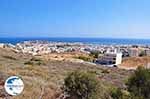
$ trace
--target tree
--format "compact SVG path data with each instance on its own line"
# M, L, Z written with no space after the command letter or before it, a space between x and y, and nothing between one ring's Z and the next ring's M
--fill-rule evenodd
M139 55L141 57L146 56L146 55L145 51L141 51Z
M141 67L139 68L138 68L132 76L128 79L127 86L129 92L135 96L141 97L139 99L143 98L144 99L150 99L150 69L146 69Z
M100 56L98 55L102 53L98 51L91 51L90 54L90 56L94 56L92 57L97 58Z
M70 97L74 97L76 99L99 99L98 96L99 98L100 92L100 88L101 86L95 74L94 73L86 72L76 71L71 73L65 78L64 83L64 90Z

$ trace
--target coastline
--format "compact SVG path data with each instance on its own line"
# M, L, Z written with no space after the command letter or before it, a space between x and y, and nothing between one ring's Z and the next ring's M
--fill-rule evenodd
M128 39L122 38L124 39L120 38L75 38L77 37L72 38L62 37L64 38L60 37L40 37L42 38L38 37L32 37L26 38L14 37L10 38L12 37L0 37L0 43L8 43L15 44L26 41L33 41L38 40L42 41L57 42L62 42L71 43L76 42L90 44L95 44L110 45L127 45L125 44L132 45L150 45L150 39Z

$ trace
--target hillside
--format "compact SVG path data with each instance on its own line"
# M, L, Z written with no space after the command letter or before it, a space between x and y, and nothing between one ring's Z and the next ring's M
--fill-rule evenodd
M146 66L149 62L150 64L150 57L146 56L144 57L131 57L123 59L123 63L118 67L122 68L131 69L129 68L135 69L140 66Z
M9 49L0 49L0 97L10 97L5 92L3 86L4 82L8 76L16 75L22 77L23 80L25 85L25 89L21 95L15 97L11 97L11 98L16 99L37 99L42 96L42 99L56 99L61 93L61 88L63 84L63 80L68 73L72 71L77 70L90 71L96 73L99 79L100 80L105 84L103 85L107 87L111 86L115 86L123 88L125 87L124 82L132 72L133 71L122 70L124 69L112 68L108 68L98 65L94 65L82 62L83 63L69 61L59 60L47 60L47 59L36 56L25 55L20 53L17 53Z

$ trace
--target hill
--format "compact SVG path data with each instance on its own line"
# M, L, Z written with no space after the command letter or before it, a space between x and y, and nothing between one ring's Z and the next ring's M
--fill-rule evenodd
M104 83L104 86L109 87L115 86L119 87L124 88L125 86L124 82L132 72L132 71L122 69L114 68L107 68L99 65L95 65L84 62L81 63L72 61L58 60L54 60L48 59L48 60L40 56L33 56L25 54L19 53L17 53L10 49L4 49L0 48L0 88L4 91L0 91L0 97L11 97L5 93L4 90L3 85L6 78L10 76L15 75L22 77L23 81L25 85L25 88L22 94L16 97L12 97L10 98L17 99L37 99L40 97L43 99L56 99L61 93L61 88L63 84L63 81L67 74L72 71L77 70L89 71L97 74L98 78Z

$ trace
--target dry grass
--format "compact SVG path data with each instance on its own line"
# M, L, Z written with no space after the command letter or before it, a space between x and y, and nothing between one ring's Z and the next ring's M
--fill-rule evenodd
M23 79L25 86L23 93L21 95L14 97L11 98L16 99L55 99L59 96L61 92L60 88L63 84L63 80L69 72L71 72L75 70L81 70L90 71L96 73L101 81L104 81L104 83L107 84L121 87L124 86L124 82L123 84L124 79L126 79L131 72L130 71L122 70L115 68L110 69L101 66L97 66L89 64L80 63L64 61L60 60L51 60L49 55L43 56L39 56L33 57L29 55L19 54L15 53L10 50L8 50L0 49L0 51L3 53L0 53L0 75L7 75L4 77L4 81L8 76L16 75L19 76ZM11 56L16 58L16 60L12 60L2 56L7 56ZM31 61L35 64L23 64L28 61ZM41 61L45 64L37 64L35 63L39 61Z
M150 64L150 57L146 56L144 57L131 57L124 59L122 65L121 63L120 67L128 68L132 68L135 69L140 66L144 66L148 64L149 62Z

